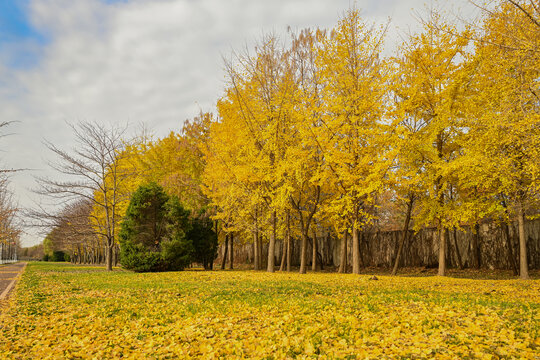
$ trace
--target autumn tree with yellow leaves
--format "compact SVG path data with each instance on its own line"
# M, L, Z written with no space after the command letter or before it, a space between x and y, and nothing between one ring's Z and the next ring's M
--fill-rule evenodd
M316 249L309 230L313 221L323 224L337 235L345 235L341 245L341 272L346 269L347 235L352 234L352 272L360 272L359 230L376 219L381 194L387 192L405 203L403 231L394 261L396 269L412 222L416 231L429 226L438 227L439 275L445 275L448 255L448 230L471 226L478 235L479 222L497 213L494 195L487 194L490 180L483 180L470 171L476 144L469 143L476 135L474 108L486 108L482 95L485 91L477 73L482 66L481 53L473 55L471 44L475 37L470 28L460 32L456 26L443 22L439 14L432 12L421 33L409 37L391 60L381 56L384 31L364 22L358 10L350 9L331 32L305 29L292 36L290 48L276 50L274 36L257 48L255 57L238 57L239 67L228 64L229 87L218 103L219 120L211 126L208 159L210 165L206 170L207 194L218 209L219 218L254 234L255 269L261 269L261 233L267 233L269 241L268 270L273 271L274 246L276 235L276 219L288 218L288 225L299 229L300 245L299 264L301 273L306 272L308 242L312 243L314 268ZM480 266L480 245L476 234L470 245L469 266ZM500 40L484 38L484 47L490 43L501 49ZM454 246L459 265L463 265L456 242ZM494 55L488 57L495 66L502 66ZM523 19L527 8L519 8ZM516 193L498 190L506 196ZM530 90L538 85L528 82ZM530 151L538 151L535 144Z
M475 92L467 104L469 117L467 125L469 130L465 147L466 161L461 167L477 188L481 188L493 201L505 206L500 200L510 199L511 212L518 221L519 247L519 266L520 278L528 279L527 241L524 224L527 212L532 212L538 209L538 196L540 188L540 76L540 29L538 8L532 3L511 1L503 3L487 15L482 29L476 42L474 65L474 82ZM507 218L508 212L500 205L499 210Z
M458 267L481 267L484 255L480 235L481 224L502 218L506 226L508 257L512 263L514 251L508 229L517 221L521 278L528 278L526 220L538 215L540 164L539 121L539 8L526 1L503 1L486 10L481 22L461 29L432 10L419 33L408 36L391 57L383 55L386 27L367 23L355 7L345 13L333 29L306 29L292 33L284 43L274 35L263 36L253 52L235 53L225 64L227 82L214 116L207 112L186 123L181 130L160 139L145 138L119 147L103 172L103 178L91 186L92 192L94 227L104 230L122 220L131 195L140 184L154 181L170 195L175 195L192 213L204 209L224 243L223 268L228 254L232 268L233 243L249 245L254 269L275 272L277 255L281 255L281 270L298 264L300 273L307 273L310 247L312 270L320 266L322 237L331 255L340 254L339 272L346 272L350 257L353 273L361 273L363 251L372 251L368 233L389 230L385 218L394 218L399 237L389 249L382 249L395 274L413 233L435 228L436 238L427 252L439 275L446 275L447 261L452 261L452 247ZM461 255L455 234L470 227L472 235L466 240L468 253ZM114 205L114 222L103 204ZM115 239L118 226L114 225L107 238ZM73 159L56 149L64 161ZM59 182L48 190L58 189Z
M401 47L396 61L398 76L393 88L396 100L396 127L400 135L406 142L399 155L402 166L403 177L399 182L409 194L409 201L415 197L419 211L414 225L418 228L436 223L439 236L439 275L445 275L446 268L447 246L446 229L459 224L459 215L455 213L453 204L455 200L450 195L451 188L455 181L456 174L452 172L451 164L459 155L460 148L456 140L464 130L460 121L463 111L461 106L469 88L466 69L468 37L464 36L454 36L455 29L441 21L437 13L431 13L422 33L413 36ZM411 185L410 179L415 180Z
M234 198L243 198L244 209L236 212L235 226L245 230L251 229L254 245L255 269L262 268L262 234L266 233L269 240L267 270L273 273L275 266L275 247L278 230L278 212L282 214L287 202L276 192L283 185L283 179L277 174L283 161L290 127L293 100L295 89L289 53L282 48L275 37L269 36L264 38L254 55L247 54L237 55L233 62L228 62L226 67L229 80L229 86L224 97L218 102L219 122L211 131L211 148L207 152L208 167L206 172L209 183L207 187L222 220L232 221L227 202ZM224 181L231 186L222 198L220 186ZM216 174L221 174L223 178L215 179Z
M324 41L318 52L319 75L323 84L321 114L314 131L320 151L324 157L324 175L330 183L334 193L326 211L330 210L337 216L344 216L346 220L345 229L352 229L352 263L353 273L360 273L360 257L359 232L365 224L370 222L373 214L369 211L376 200L377 194L383 190L386 176L392 162L389 158L389 136L390 129L386 120L386 108L388 93L388 82L389 69L381 54L384 36L384 29L378 30L362 20L359 10L352 9L340 20L338 25Z

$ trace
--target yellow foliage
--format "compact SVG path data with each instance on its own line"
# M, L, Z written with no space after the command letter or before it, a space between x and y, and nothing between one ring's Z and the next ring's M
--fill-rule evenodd
M481 38L476 47L472 80L475 91L467 103L467 124L469 131L464 142L467 156L458 165L463 174L463 182L470 187L475 185L484 195L506 195L514 205L521 202L534 209L534 202L538 200L538 191L540 187L540 60L540 28L523 15L521 11L510 5L503 5L486 19ZM508 27L512 27L512 36L508 36L507 31Z
M324 156L323 177L329 181L329 190L334 194L325 207L325 213L337 223L344 217L347 221L336 229L340 232L347 229L361 229L373 216L371 209L374 205L377 194L381 192L385 185L385 179L392 162L388 157L390 144L390 129L386 122L387 84L389 72L388 64L381 58L381 54L384 32L372 29L372 25L362 21L359 10L351 9L340 21L329 37L324 39L317 53L318 74L322 83L321 93L322 99L320 123L314 130L320 150Z
M94 193L94 200L99 203L105 203L104 195L107 191L107 200L110 210L108 216L103 206L94 206L92 216L92 223L99 229L105 228L106 221L113 221L115 238L120 230L120 224L124 217L132 195L140 185L153 181L162 185L166 192L171 195L176 195L187 209L197 211L206 206L208 202L201 189L204 160L202 154L202 149L205 145L208 127L211 120L211 114L204 113L191 122L186 120L181 134L172 132L166 137L154 141L143 139L129 146L117 157L117 161L109 166L105 180Z
M417 229L425 226L436 225L441 228L457 226L464 217L455 208L457 177L460 171L454 165L460 156L459 138L466 130L462 124L464 108L464 101L470 93L468 61L469 30L460 33L452 26L443 22L438 14L431 14L429 23L425 24L423 33L411 36L400 48L394 60L396 65L392 88L395 94L395 107L391 113L394 121L398 169L393 175L396 186L401 195L411 193L415 195L419 209L414 223Z
M537 358L540 350L540 281L474 280L436 277L380 277L376 282L368 276L314 273L305 275L231 271L215 272L192 271L146 274L115 271L109 274L97 268L63 265L29 264L10 306L1 316L0 351L3 359L114 358L225 358L229 359L252 358L319 358L340 359L348 357L365 358L455 359L474 358Z

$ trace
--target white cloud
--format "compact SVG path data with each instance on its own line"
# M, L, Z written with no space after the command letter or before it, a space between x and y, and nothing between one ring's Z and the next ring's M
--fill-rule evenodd
M24 207L30 205L34 196L27 189L34 186L32 175L47 173L44 161L49 155L42 143L43 137L66 149L73 143L65 121L92 120L137 124L143 121L160 136L179 128L183 120L197 115L199 108L210 111L223 90L224 78L222 56L253 42L265 32L272 31L285 37L287 25L297 29L308 27L332 27L338 18L353 2L349 0L295 0L291 1L239 0L136 0L109 5L97 0L32 0L29 7L31 22L50 39L43 49L34 53L41 55L35 67L12 69L2 65L3 56L0 52L0 120L18 120L9 130L17 134L2 140L4 163L9 167L35 169L14 175L14 186ZM393 16L395 24L402 26L414 22L409 9L422 7L423 0L404 1L392 0L370 1L356 1L368 19L384 23L388 16ZM24 240L26 245L37 241L36 235L27 235ZM389 35L396 38L396 31L392 30Z

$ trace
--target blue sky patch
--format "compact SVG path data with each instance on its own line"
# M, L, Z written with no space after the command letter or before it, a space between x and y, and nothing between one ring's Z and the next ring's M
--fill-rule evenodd
M26 12L27 10L28 1L8 1L4 0L0 2L0 43L11 42L16 42L22 39L26 40L31 39L39 43L44 43L45 39L32 25L29 20Z
M0 61L11 68L25 68L33 66L38 62L40 49L47 41L46 37L33 27L28 17L27 10L28 0L16 1L0 0Z

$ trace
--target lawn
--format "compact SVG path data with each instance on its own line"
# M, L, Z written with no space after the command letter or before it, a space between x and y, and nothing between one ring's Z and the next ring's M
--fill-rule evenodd
M0 353L3 358L39 359L50 358L172 358L348 358L451 359L484 358L488 359L509 358L540 359L540 280L480 280L433 277L398 277L380 276L374 281L370 275L351 275L316 273L307 275L245 271L193 271L139 274L118 270L108 273L101 268L62 264L30 263L12 298L0 318Z

